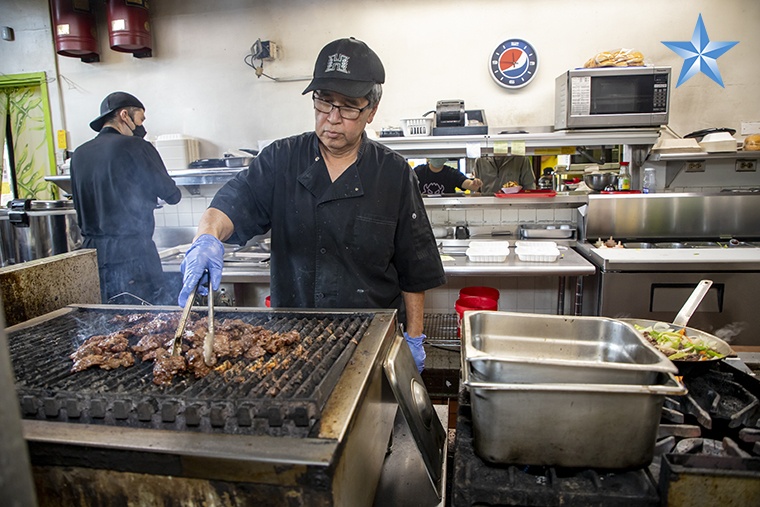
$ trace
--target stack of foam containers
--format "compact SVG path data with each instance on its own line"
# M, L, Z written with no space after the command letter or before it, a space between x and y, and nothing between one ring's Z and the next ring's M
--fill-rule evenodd
M166 134L156 137L155 145L168 171L169 170L182 170L187 169L190 163L199 159L199 143L198 139L180 134Z

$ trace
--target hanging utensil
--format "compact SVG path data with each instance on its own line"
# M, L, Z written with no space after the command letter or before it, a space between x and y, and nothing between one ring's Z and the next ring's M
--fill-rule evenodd
M685 327L693 314L707 293L713 282L710 280L701 280L685 303L673 321L673 325L678 326Z

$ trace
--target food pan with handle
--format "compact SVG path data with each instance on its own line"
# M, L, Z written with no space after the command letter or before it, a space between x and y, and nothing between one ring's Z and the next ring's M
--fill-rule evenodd
M676 332L683 330L685 336L698 339L720 355L716 357L704 356L702 360L671 359L672 363L678 368L678 373L683 376L697 374L713 368L726 357L737 355L728 343L714 335L691 327L678 326L674 324L660 321L644 319L622 318L621 321L631 324L636 328L643 328L644 329L656 326L658 330L665 329L670 329Z

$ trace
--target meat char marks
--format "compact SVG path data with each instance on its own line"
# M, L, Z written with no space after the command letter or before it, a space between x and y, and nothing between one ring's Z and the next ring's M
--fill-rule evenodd
M74 361L72 373L98 366L103 369L133 366L136 358L143 362L154 361L153 382L158 385L170 385L176 375L183 373L191 374L196 378L202 378L214 372L241 382L246 379L241 375L228 376L232 363L239 372L251 371L260 365L267 354L274 355L301 341L300 332L293 330L283 333L275 333L263 327L249 324L239 319L227 319L216 321L211 365L207 365L203 358L203 341L208 332L208 317L201 318L196 312L191 314L181 345L181 353L176 356L171 355L174 336L179 320L179 313L173 312L117 315L109 323L128 326L121 330L107 335L91 336L69 357Z

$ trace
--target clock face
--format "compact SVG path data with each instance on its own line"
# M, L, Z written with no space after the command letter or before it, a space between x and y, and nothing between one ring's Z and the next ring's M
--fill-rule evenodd
M535 76L538 66L537 54L534 48L527 42L521 39L508 39L496 47L491 56L490 62L490 74L500 86L511 89L520 88L528 84Z

